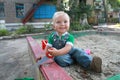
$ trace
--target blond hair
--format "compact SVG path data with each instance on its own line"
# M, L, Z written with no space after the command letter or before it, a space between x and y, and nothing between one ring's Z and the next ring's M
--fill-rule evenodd
M67 16L70 21L70 18L68 14L63 11L57 11L59 12L55 12L52 19L53 19L53 25L55 21L57 17L58 17L62 15L63 15Z

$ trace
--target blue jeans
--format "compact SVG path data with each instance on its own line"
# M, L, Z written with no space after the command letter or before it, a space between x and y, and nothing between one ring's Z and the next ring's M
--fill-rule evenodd
M83 67L85 68L89 68L90 66L91 60L92 62L92 57L89 55L83 50L79 48L75 48L73 47L67 54L59 56L56 56L54 59L56 63L63 67L68 66L74 63L75 61Z

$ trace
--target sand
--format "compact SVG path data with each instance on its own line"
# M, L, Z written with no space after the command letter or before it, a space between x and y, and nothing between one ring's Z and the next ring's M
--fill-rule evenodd
M33 77L34 79L34 67L33 69L32 64L33 66L32 61L28 52L28 47L27 42L25 38L21 38L19 39L3 40L0 41L0 80L13 80L19 78L29 77Z
M119 47L120 41L120 37L116 36L112 36L98 35L89 35L85 36L76 38L75 43L75 47L78 47L84 49L90 49L92 53L92 55L95 55L101 57L103 62L102 65L102 71L103 69L102 73L95 73L91 71L84 71L78 64L74 64L74 65L68 67L68 69L66 66L65 70L69 73L69 75L73 77L74 80L104 80L108 77L118 74L120 74L120 60L119 62L120 58L120 45ZM79 45L76 45L77 44Z
M96 55L102 58L103 61L102 66L103 72L101 73L95 73L91 71L84 71L79 65L75 64L68 67L64 68L68 73L74 80L104 80L108 77L118 74L120 74L120 38L119 36L105 35L88 35L80 37L79 37L75 39L75 45L73 46L78 47L84 49L89 49L94 53L91 55ZM0 80L13 80L16 78L31 77L35 77L34 69L33 66L32 61L28 52L28 47L27 42L25 38L20 38L20 39L2 40L0 40Z

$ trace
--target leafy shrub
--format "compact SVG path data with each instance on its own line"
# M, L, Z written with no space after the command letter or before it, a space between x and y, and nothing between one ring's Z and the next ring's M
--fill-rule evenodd
M28 32L26 27L23 26L21 27L15 31L17 34L24 34Z
M78 22L72 22L71 25L70 30L75 30L76 31L81 30L80 23Z
M34 27L32 25L29 25L25 26L27 30L27 33L33 33L34 31Z
M92 26L88 24L82 25L78 22L73 22L75 23L71 23L70 31L71 30L77 31L90 29L92 28Z
M18 33L16 34L22 34L29 33L33 33L34 31L34 27L31 25L25 25L23 26L22 26L14 32Z
M90 29L92 29L92 26L88 24L87 24L83 25L83 26L85 30Z
M119 18L108 18L108 22L113 23L119 23Z
M9 34L9 31L5 29L0 29L0 36L5 36Z
M119 18L112 18L111 21L112 19L112 23L119 23Z
M105 18L99 18L98 21L98 23L105 23Z
M46 31L47 30L52 30L52 23L48 23L50 24L45 24L44 26Z

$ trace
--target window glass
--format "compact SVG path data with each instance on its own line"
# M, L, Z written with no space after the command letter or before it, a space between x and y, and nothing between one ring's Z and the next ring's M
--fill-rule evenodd
M5 17L4 8L4 3L0 3L0 17Z
M24 4L22 4L16 3L16 17L19 18L23 18L24 16Z

